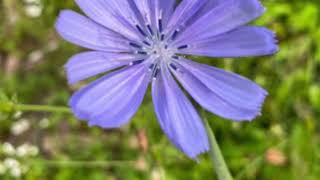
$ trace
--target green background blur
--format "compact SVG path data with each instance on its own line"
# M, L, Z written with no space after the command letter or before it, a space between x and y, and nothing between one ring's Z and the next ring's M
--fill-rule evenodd
M25 112L14 111L6 106L9 103L52 105L65 107L71 94L83 84L70 87L67 84L63 66L70 56L83 50L59 38L52 26L60 9L78 9L72 0L0 0L0 179L57 179L61 180L76 179L110 180L125 179L183 179L216 179L208 154L202 155L198 163L187 158L173 147L163 134L154 116L150 92L146 97L142 106L130 124L118 130L105 130L98 128L90 128L67 113ZM277 33L281 50L274 56L258 58L247 58L234 60L224 59L193 58L199 62L206 63L236 72L257 82L270 92L263 109L263 115L251 123L235 123L215 116L207 112L203 113L210 122L220 144L228 165L236 179L302 179L311 180L320 178L320 20L320 1L280 0L263 0L263 4L267 7L267 13L253 24L266 26Z

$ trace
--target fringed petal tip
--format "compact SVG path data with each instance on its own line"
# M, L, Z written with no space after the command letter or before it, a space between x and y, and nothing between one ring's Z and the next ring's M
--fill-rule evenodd
M204 146L202 146L202 149L198 149L191 152L186 152L188 151L183 150L178 147L176 148L178 149L189 158L198 163L200 163L200 161L199 157L208 152L209 152L210 149L209 144L209 143L208 140Z
M262 3L261 0L234 0L237 1L239 4L238 3L239 7L239 8L243 9L244 12L255 12L255 16L252 17L257 18L265 13L267 9Z
M253 0L253 3L255 3L255 7L259 7L257 8L259 13L260 11L262 15L264 13L265 13L267 9L262 3L261 0Z
M201 148L199 145L199 148L189 149L189 151L179 149L186 155L186 156L195 161L198 163L200 163L200 161L199 157L208 152L209 152L210 148L208 139L207 132L205 131L203 132L206 136L201 140L202 142Z
M209 147L209 143L208 146L204 149L198 152L193 155L187 156L198 163L200 163L200 161L199 157L204 154L208 152L209 152L210 148Z
M261 88L261 95L258 97L256 102L257 104L256 112L251 114L250 116L249 114L247 118L239 119L230 119L232 120L241 122L242 120L242 122L246 121L247 122L251 122L258 118L258 117L262 116L262 109L265 101L268 95L269 95L268 92Z
M260 29L265 32L266 44L269 44L269 51L270 52L266 51L265 55L272 55L276 53L280 50L279 45L279 40L277 39L276 32L264 27L255 27L257 30Z
M269 95L267 91L264 91L264 93L261 98L260 100L260 104L259 109L255 115L250 119L247 121L251 121L250 122L254 120L258 117L262 116L262 112L261 114L263 106L266 99L268 95Z

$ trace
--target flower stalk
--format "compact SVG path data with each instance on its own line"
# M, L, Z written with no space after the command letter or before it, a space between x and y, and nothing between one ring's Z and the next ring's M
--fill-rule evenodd
M71 111L68 107L60 106L41 105L36 105L24 104L16 104L15 106L14 104L14 109L20 111L26 111L43 112L66 113L71 113Z
M216 173L219 180L232 180L233 178L230 172L222 154L213 131L208 122L206 118L203 118L203 119L206 129L207 132L210 145L210 151L209 153L211 157L212 162L215 168Z
M13 102L0 102L0 113L1 111L4 112L21 111L28 112L42 112L61 113L71 113L71 110L67 107L63 106L59 106L41 105L21 104L15 103Z

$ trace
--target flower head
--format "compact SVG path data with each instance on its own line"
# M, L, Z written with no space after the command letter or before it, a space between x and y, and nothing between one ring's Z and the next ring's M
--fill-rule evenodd
M177 4L175 0L75 0L87 17L69 10L62 11L56 23L56 29L63 38L73 43L92 50L73 56L65 66L69 82L73 84L90 77L112 70L114 70L75 93L70 100L70 105L75 115L80 119L86 120L91 125L95 125L105 128L117 128L127 123L135 113L142 102L149 83L152 83L152 95L155 110L160 126L175 146L191 158L196 158L199 154L208 150L209 146L205 129L198 113L179 86L175 81L174 77L178 80L186 91L205 109L221 117L237 121L253 119L259 115L267 92L251 81L233 73L188 60L182 55L189 55L215 57L230 57L261 56L275 53L278 48L275 41L274 33L262 27L250 26L246 24L263 14L264 8L258 0L184 0Z

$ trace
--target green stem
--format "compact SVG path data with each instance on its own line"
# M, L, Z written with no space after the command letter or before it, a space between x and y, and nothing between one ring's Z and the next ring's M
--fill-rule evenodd
M35 161L30 161L29 164L34 165L36 165L43 164L47 166L62 167L87 168L95 168L99 167L104 168L118 166L134 166L135 162L133 161L63 161L45 160L39 160Z
M226 164L220 149L214 134L206 118L203 118L206 128L210 144L210 155L214 166L216 171L217 176L219 180L231 180L233 179L231 174Z
M70 109L68 107L60 106L55 106L41 105L37 105L19 104L15 104L14 107L15 110L21 111L25 111L42 112L49 112L56 113L54 112L63 113L71 113Z

